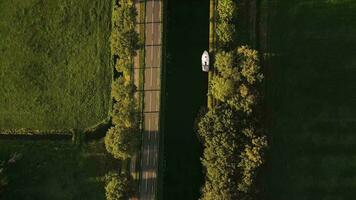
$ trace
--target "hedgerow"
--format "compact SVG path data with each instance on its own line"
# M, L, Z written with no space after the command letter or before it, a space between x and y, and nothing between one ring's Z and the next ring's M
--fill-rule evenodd
M257 108L261 100L260 90L263 79L257 51L245 45L239 47L235 46L236 40L236 28L234 24L237 8L237 6L234 0L219 0L217 7L217 24L216 28L217 38L217 51L215 55L214 68L214 74L209 80L209 90L216 101L215 106L211 108L199 119L198 126L198 134L204 147L202 162L205 173L205 181L202 191L201 200L219 200L254 199L257 192L256 180L259 168L263 165L265 151L268 145L264 130L260 122L260 113Z

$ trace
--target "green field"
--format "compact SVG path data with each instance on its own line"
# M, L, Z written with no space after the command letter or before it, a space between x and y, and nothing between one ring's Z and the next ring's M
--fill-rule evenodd
M0 123L0 131L24 128L35 130L64 130L72 128L83 128L94 125L107 117L110 104L110 86L112 78L112 70L109 43L109 39L111 28L111 1L95 0L0 0Z
M266 114L271 147L262 179L263 191L263 199L272 200L337 200L347 200L354 199L356 183L356 137L355 133L356 127L356 20L356 1L350 0L282 0L270 1L264 0L261 4L261 17L268 13L268 27L266 31L268 36L266 43L269 56L265 65L266 75L266 99L268 107Z
M113 159L111 155L106 152L103 141L98 141L82 145L81 147L74 145L69 141L63 140L44 140L40 141L20 140L0 140L0 160L5 160L9 159L10 155L16 152L21 154L22 156L16 163L11 165L6 173L8 177L9 184L6 190L0 194L0 199L7 200L75 200L83 199L88 200L105 200L105 188L104 176L110 171L119 169L119 163Z

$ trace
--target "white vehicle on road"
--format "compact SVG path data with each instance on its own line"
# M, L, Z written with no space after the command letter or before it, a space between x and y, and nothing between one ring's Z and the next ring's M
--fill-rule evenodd
M202 63L202 71L207 72L209 71L209 53L206 51L204 51L202 55L202 59L201 57Z

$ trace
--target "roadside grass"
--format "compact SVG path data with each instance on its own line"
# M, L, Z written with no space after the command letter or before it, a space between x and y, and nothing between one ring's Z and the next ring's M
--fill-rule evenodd
M110 56L109 38L111 29L111 1L89 0L53 0L49 1L35 0L1 0L0 5L0 127L1 132L10 130L27 129L40 131L78 129L83 129L96 124L106 118L111 104L110 96L112 75L112 68Z
M269 107L268 120L268 132L271 139L271 146L262 180L264 200L330 199L354 199L356 178L354 171L356 167L356 138L355 134L356 126L356 96L355 92L356 84L356 56L356 1L320 1L278 0L276 1L263 1L262 6L270 12L267 20L268 26L268 51L267 67L269 72L266 78L266 103Z
M88 143L81 146L75 145L69 140L41 140L37 141L29 140L0 140L0 160L8 159L10 155L16 152L23 156L17 162L10 167L7 173L9 178L9 185L6 191L2 193L1 199L6 200L38 199L49 200L77 199L98 200L105 200L105 194L104 185L105 187L104 176L110 171L116 171L120 165L118 161L114 160L106 151L102 140Z

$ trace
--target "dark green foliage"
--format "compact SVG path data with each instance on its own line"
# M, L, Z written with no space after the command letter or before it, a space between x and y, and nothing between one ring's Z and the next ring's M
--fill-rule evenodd
M125 160L129 158L138 151L140 143L140 136L137 100L134 95L136 91L136 88L132 81L131 72L133 58L136 54L136 51L139 47L138 42L139 36L135 29L137 12L132 0L121 0L118 5L114 0L114 4L112 20L113 27L111 37L111 52L113 57L118 56L116 67L117 72L123 72L123 74L114 81L112 85L112 96L114 101L113 110L111 114L113 127L109 129L105 137L105 144L107 151L113 155L117 159Z
M242 46L233 52L218 52L216 56L215 66L218 72L210 81L211 92L214 97L215 98L220 101L226 103L235 109L243 112L247 114L251 114L253 110L253 106L255 106L257 102L258 92L258 85L262 82L263 78L259 64L258 54L256 50L251 49L247 46Z
M230 106L222 105L209 110L200 120L198 126L198 132L205 148L202 160L202 163L206 170L206 178L204 186L202 190L202 200L227 200L231 199L248 198L254 195L255 188L254 187L257 170L263 163L264 152L267 146L267 141L262 131L251 128L251 120L247 121L245 117L237 118L238 114Z
M220 75L225 79L231 79L234 81L240 81L240 74L237 67L236 66L236 56L234 52L230 52L220 51L221 52L217 52L215 56L215 60L214 67L218 70Z
M135 85L132 83L125 83L122 77L120 77L114 81L112 88L112 94L115 101L113 108L112 117L113 124L122 127L136 127L138 122L138 111L136 99L134 98L134 94L136 91Z
M218 38L218 51L215 56L214 74L209 80L210 92L216 101L216 105L207 112L200 120L198 124L198 132L204 146L204 151L202 163L206 171L205 183L202 189L201 200L248 200L255 199L257 191L256 180L259 168L264 162L264 153L267 147L267 140L259 121L260 117L256 111L256 106L259 102L259 86L263 79L263 76L259 65L258 52L246 46L232 47L235 42L235 29L234 20L236 9L236 3L232 0L220 0L217 7L218 19L216 30Z
M235 0L219 0L219 1L217 5L217 14L219 18L219 20L224 21L231 22L236 15L237 7Z
M230 108L217 107L207 113L200 121L198 125L199 129L198 131L199 135L202 139L205 148L202 160L202 163L206 170L206 181L202 191L203 191L202 200L218 200L235 199L237 196L237 189L236 191L237 180L236 176L238 163L238 149L240 141L238 140L237 129L237 121L236 117Z
M0 7L0 121L0 130L26 128L45 131L57 129L84 128L95 124L107 117L110 104L110 87L112 72L110 61L110 47L109 43L111 12L111 2L99 0L52 0L48 1L34 0L15 1L11 0L1 0Z
M115 4L114 5L112 17L112 25L111 44L111 48L112 54L118 56L118 60L115 68L119 71L122 71L128 73L132 66L132 59L136 54L136 52L139 48L139 36L135 29L136 25L136 20L137 12L133 3L133 1L129 0L123 0L119 1L119 5Z
M107 151L113 155L116 159L124 160L131 157L135 153L136 153L139 148L140 140L140 133L139 129L135 128L131 128L123 127L117 125L114 127L110 128L105 137L105 144Z
M227 47L232 44L235 38L236 34L236 28L234 23L234 19L236 15L237 6L234 0L222 0L218 2L217 7L217 16L216 31L215 29L217 36L219 45L217 46L223 47Z
M134 192L134 183L129 175L122 173L123 174L111 173L106 176L106 184L105 188L106 194L106 199L109 200L126 200L131 197L131 196Z
M242 192L247 193L251 192L253 184L254 184L256 176L256 172L258 168L259 167L263 164L264 158L263 160L264 152L265 148L269 145L267 145L267 140L265 136L259 136L251 135L252 137L246 145L240 155L240 159L241 159L238 165L242 172L241 175L241 180L238 184L238 190Z
M222 46L227 46L231 43L233 42L235 35L236 30L234 25L224 21L222 22L217 23L216 28L216 33L218 37L218 40Z

